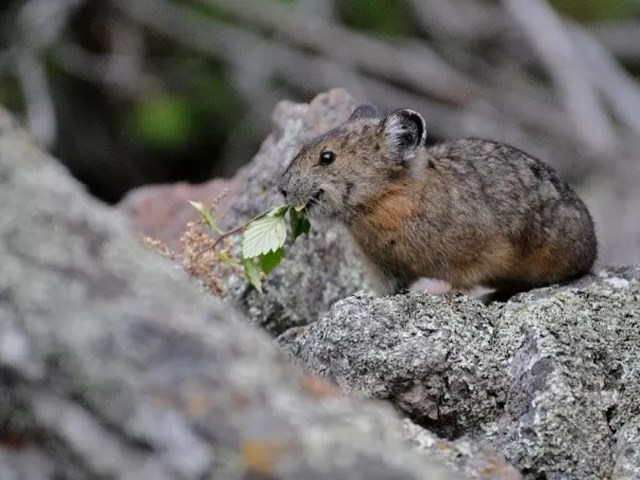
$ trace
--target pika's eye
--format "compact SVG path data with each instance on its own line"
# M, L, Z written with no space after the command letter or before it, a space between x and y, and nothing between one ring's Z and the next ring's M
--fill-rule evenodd
M336 155L331 151L323 151L320 155L320 164L323 165L328 165L334 162Z

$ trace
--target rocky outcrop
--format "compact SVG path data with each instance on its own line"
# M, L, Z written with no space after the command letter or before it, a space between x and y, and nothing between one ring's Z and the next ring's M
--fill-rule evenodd
M444 463L459 474L475 479L514 480L519 480L523 478L516 468L509 464L502 458L496 455L492 449L484 449L474 442L462 439L452 441L441 438L429 431L413 423L409 420L404 420L404 435L415 450Z
M607 270L568 286L534 291L488 307L468 297L430 296L419 292L380 299L363 292L346 298L349 293L363 287L362 267L346 234L336 228L315 224L313 237L296 245L286 261L269 281L264 296L253 292L239 298L252 319L275 333L282 332L279 341L291 359L309 371L329 379L350 395L388 400L415 422L440 436L502 453L530 478L634 478L640 476L640 449L637 445L639 404L640 362L634 352L640 347L640 272L636 269ZM357 102L340 90L318 96L309 106L282 103L274 116L276 131L247 169L247 183L234 207L237 218L248 218L269 204L282 202L276 190L277 178L304 139L320 133L347 118Z
M322 319L305 327L290 329L279 338L292 360L338 384L341 389L353 395L388 400L416 422L449 438L463 438L505 454L506 458L532 478L566 479L603 478L629 479L640 478L640 441L638 427L640 404L640 268L606 270L571 286L544 289L521 295L504 304L483 305L467 297L438 297L417 293L378 299L362 293L338 302Z
M499 457L503 455L529 479L606 479L627 480L640 478L640 298L640 269L608 269L569 285L538 290L519 295L508 302L485 305L468 297L433 296L418 292L379 299L367 293L363 267L346 234L334 226L315 225L310 238L297 242L265 285L265 295L259 295L237 279L231 279L231 302L241 308L253 322L280 336L278 340L288 358L310 372L336 383L349 396L387 400L414 423L405 423L404 435L415 449L430 459L442 460L460 475L472 478L517 478L519 474ZM275 130L246 169L244 182L227 218L234 225L282 201L276 189L278 175L304 140L345 120L357 103L344 91L335 90L318 96L308 106L282 102L274 115Z
M349 399L323 380L307 377L285 362L272 340L231 309L202 295L185 274L136 243L120 215L91 199L53 159L41 153L5 112L0 111L0 478L5 479L226 479L455 479L423 455L411 451L401 439L401 423L389 407L377 402Z

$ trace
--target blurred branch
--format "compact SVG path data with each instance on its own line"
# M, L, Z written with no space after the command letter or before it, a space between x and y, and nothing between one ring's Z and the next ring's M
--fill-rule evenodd
M52 146L55 140L57 132L56 114L43 62L34 51L25 49L18 52L15 66L18 77L21 83L27 110L29 129L36 140L43 146L48 148Z
M20 9L17 16L16 42L14 46L15 54L13 58L13 67L21 84L26 105L29 126L33 135L42 146L50 148L55 141L57 133L57 124L55 108L48 81L42 53L48 47L58 40L71 14L82 4L83 0L29 0Z
M35 49L42 49L47 47L56 42L60 37L65 26L71 14L75 12L86 0L29 0L24 3L19 12L16 21L18 38L17 43Z
M583 64L582 73L588 73L592 80L593 87L597 87L622 122L637 132L640 113L640 92L636 81L619 65L614 56L601 42L605 42L617 53L624 57L635 57L640 61L640 23L636 22L592 24L586 29L576 25L571 28L572 42L581 55ZM481 5L463 0L454 0L447 2L436 0L412 0L412 6L418 21L428 33L444 41L476 42L494 37L506 27L505 16L499 8L488 4ZM517 108L520 116L530 114L537 110L539 98L530 91L527 95L511 96L508 106ZM511 83L518 78L514 71L509 71L508 76ZM480 59L472 58L471 61L478 65ZM496 76L505 72L495 71ZM537 17L531 23L539 23ZM605 118L605 114L601 113L599 118ZM550 110L542 109L547 115ZM574 52L572 56L581 57ZM492 99L499 103L499 98ZM487 69L486 64L482 69Z
M504 10L497 6L487 2L481 4L476 1L462 0L410 0L416 21L426 33L442 40L467 43L473 43L496 39L503 35L508 26ZM589 34L600 43L608 51L621 62L640 63L640 22L636 20L606 21L588 23L584 27Z
M264 87L274 76L307 92L314 92L335 86L338 78L343 80L349 77L356 80L360 85L379 85L385 89L387 85L379 81L369 80L353 71L349 72L344 66L330 60L313 56L282 44L266 42L259 36L247 30L221 24L212 29L210 23L187 8L179 7L162 0L132 3L126 0L114 0L121 9L142 23L158 30L180 42L223 59L248 75L236 77L241 84L246 85L249 78L261 78L260 87ZM415 96L398 93L403 91L396 88L396 98L403 96L406 101L394 104L410 105ZM260 90L252 90L251 99L259 103L264 99ZM428 104L435 107L430 111L444 111L443 107L436 108L434 103ZM258 72L244 70L252 64ZM270 104L264 108L270 113L274 104ZM263 62L256 62L255 58L260 58ZM273 102L278 101L279 97L274 97ZM246 63L241 58L249 58ZM454 111L448 106L447 111Z
M474 78L477 84L477 94L474 99L474 104L482 100L490 103L499 109L504 116L513 117L522 126L565 137L575 139L575 132L568 125L566 113L552 101L549 89L545 86L535 84L523 73L513 69L506 71L504 67L500 68L491 65L483 59L468 54L465 60L466 69L474 72ZM416 55L421 55L423 42L416 42L416 45L411 47Z
M53 52L53 54L62 69L76 77L89 82L102 83L111 83L112 81L108 65L108 62L104 56L94 54L73 43L64 43L57 46Z
M481 4L464 0L411 0L411 5L419 25L429 33L437 37L452 39L469 43L491 39L499 34L503 26L503 14L499 7L486 3Z
M144 87L143 76L142 70L144 62L145 46L144 36L137 25L133 25L127 21L111 22L109 30L111 53L108 58L108 73L113 84L119 87L120 94L127 96L132 96L141 92Z
M149 27L188 47L197 49L215 58L221 59L229 65L234 84L252 102L252 110L262 124L268 125L272 109L281 98L273 90L269 82L274 74L272 63L264 60L276 56L271 52L266 51L268 44L258 35L220 23L213 28L208 20L187 7L182 7L163 0L141 0L134 2L126 0L111 0L126 16L142 25Z
M552 78L556 87L558 97L564 104L567 112L577 132L586 144L598 151L602 151L614 143L614 134L612 125L603 109L595 87L591 84L586 68L574 46L569 33L562 22L543 0L505 0L506 9L525 34Z
M629 21L591 23L586 26L587 30L596 39L613 55L623 62L627 62L640 63L640 21L629 20Z
M571 33L591 77L603 96L622 122L637 133L640 133L640 86L619 64L605 48L584 29L576 25L571 29Z
M416 56L401 47L385 42L364 34L353 32L325 19L304 16L300 15L283 5L270 0L255 1L251 0L203 0L204 3L226 10L244 22L264 30L277 33L279 37L300 48L311 50L321 54L339 63L347 64L395 82L400 82L423 93L447 100L453 103L463 103L475 94L475 85L448 65L434 51L428 56Z
M389 80L389 85L404 84L408 76L421 82L413 85L415 91L445 102L451 102L451 85L459 83L454 79L460 78L465 83L455 87L455 91L465 94L456 99L463 104L474 98L483 97L504 107L526 125L551 131L555 130L566 131L567 121L556 114L556 107L546 101L545 97L532 97L512 91L508 93L479 85L468 79L448 65L425 43L407 42L401 45L390 45L313 18L299 18L278 4L271 9L271 1L260 3L224 0L205 0L206 2L228 10L251 25L278 33L278 39L282 38L294 46L304 50L311 50L324 55L335 63L349 67L360 67L363 73ZM420 65L426 65L438 74L420 76ZM444 83L446 87L442 89L434 87Z
M333 19L335 15L335 7L334 0L298 0L295 4L295 8L299 9L302 12L315 17L327 19Z
M0 51L0 78L6 75L9 75L13 70L15 53L12 48L5 49L7 50Z
M456 70L448 64L424 42L405 42L401 44L390 44L359 33L352 32L345 28L324 20L298 16L287 8L270 0L255 2L251 0L202 0L203 2L226 10L247 24L269 31L276 32L278 36L297 48L317 52L336 63L360 69L364 73L387 80L393 85L401 84L419 93L431 96L440 101L463 105L480 97L504 106L510 113L518 116L519 121L537 128L566 130L566 119L560 119L554 112L556 107L546 102L544 97L537 98L511 90L505 100L505 92L480 85Z

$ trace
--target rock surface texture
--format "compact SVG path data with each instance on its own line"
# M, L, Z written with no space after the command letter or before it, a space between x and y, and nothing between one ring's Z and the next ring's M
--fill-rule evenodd
M121 216L91 199L53 159L41 153L5 112L0 111L0 472L1 480L134 479L440 479L453 478L427 460L428 454L413 453L402 439L402 422L382 403L349 399L321 379L306 377L286 363L271 339L227 307L204 297L181 271L137 245Z
M230 303L240 307L249 320L226 305L202 295L180 270L137 245L119 214L92 201L52 159L42 154L4 113L0 116L0 478L17 479L323 479L518 479L543 480L596 479L640 479L640 268L608 269L573 284L521 294L507 303L484 305L468 297L433 296L417 292L378 299L365 292L364 269L346 233L337 228L315 225L311 237L298 241L258 295L237 278L229 278ZM282 201L275 188L278 176L303 141L347 119L356 103L345 91L323 93L308 105L280 104L274 115L275 130L240 176L241 186L231 202L227 222L234 225ZM401 422L388 406L368 399L385 399L409 420ZM272 339L249 323L260 325L278 336L280 352ZM287 362L287 358L315 376L306 376Z
M292 358L308 370L336 382L342 390L352 395L388 400L413 421L448 438L469 440L502 453L529 478L566 479L608 478L617 479L640 479L640 268L603 271L574 285L522 294L507 303L487 307L467 297L446 298L417 293L380 298L361 293L336 303L329 313L315 323L287 331L278 339Z

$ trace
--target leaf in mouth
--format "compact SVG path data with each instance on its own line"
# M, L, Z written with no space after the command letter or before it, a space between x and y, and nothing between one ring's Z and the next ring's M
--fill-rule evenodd
M284 248L280 248L276 250L265 254L262 254L259 258L260 266L266 275L269 275L279 264L285 256L285 252Z
M309 221L305 215L295 208L290 209L289 213L291 232L292 241L294 241L300 236L304 234L308 234L311 226Z
M250 223L244 233L241 244L242 254L243 258L253 258L270 252L275 251L284 246L286 239L286 221L283 214L273 214L257 220Z

